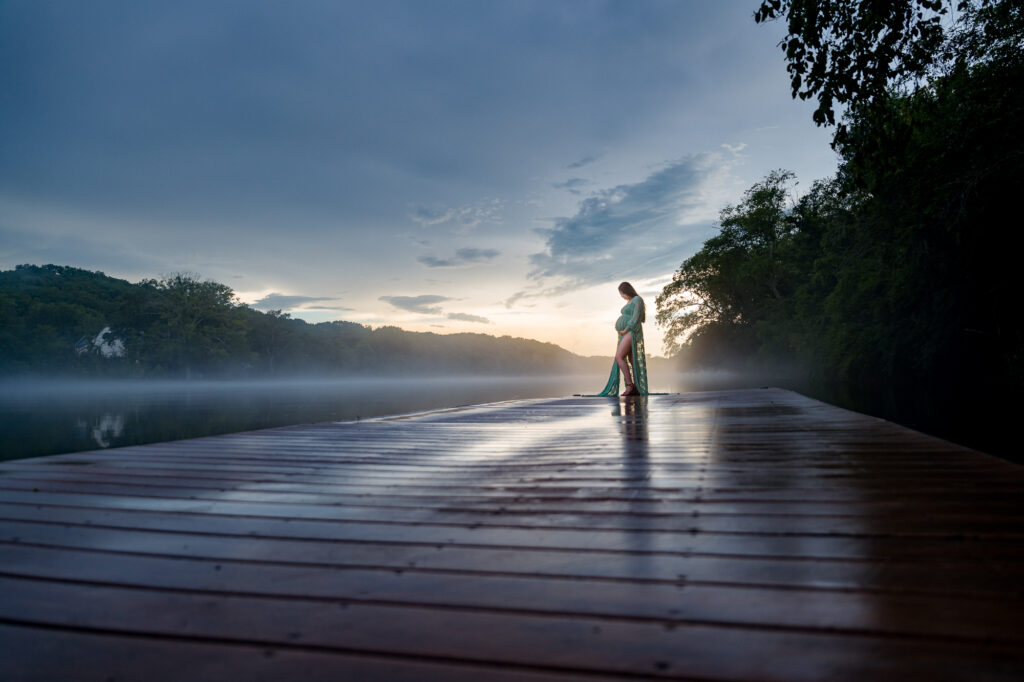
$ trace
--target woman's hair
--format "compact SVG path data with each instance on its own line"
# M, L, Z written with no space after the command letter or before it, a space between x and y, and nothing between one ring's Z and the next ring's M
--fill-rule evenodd
M622 282L618 287L618 291L621 293L629 296L631 300L639 295L634 288L629 282ZM646 307L641 298L642 308L640 321L645 323L646 313Z

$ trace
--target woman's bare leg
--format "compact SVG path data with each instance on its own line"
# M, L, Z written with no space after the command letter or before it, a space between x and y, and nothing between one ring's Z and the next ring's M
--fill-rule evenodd
M627 332L622 338L615 354L615 360L618 365L627 385L632 384L632 377L627 357L631 354L632 338L631 332Z

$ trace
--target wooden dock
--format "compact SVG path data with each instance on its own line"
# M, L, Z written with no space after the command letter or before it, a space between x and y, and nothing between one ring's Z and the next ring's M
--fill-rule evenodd
M367 681L490 681L660 678L705 680L1024 680L1024 467L776 388L616 399L523 400L387 419L305 425L191 440L8 462L0 466L0 680Z

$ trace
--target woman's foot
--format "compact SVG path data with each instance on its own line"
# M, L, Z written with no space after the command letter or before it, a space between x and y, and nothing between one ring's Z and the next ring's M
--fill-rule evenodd
M639 395L639 391L636 388L635 384L627 383L626 386L626 390L620 396L632 396Z

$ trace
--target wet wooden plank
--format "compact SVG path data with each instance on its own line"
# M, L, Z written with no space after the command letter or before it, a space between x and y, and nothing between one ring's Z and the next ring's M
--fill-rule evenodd
M170 655L191 680L218 669L249 679L288 678L320 664L321 671L350 671L360 679L598 679L603 676L693 679L1016 679L1024 675L1024 512L1022 467L884 422L775 389L662 396L639 400L572 399L520 401L354 423L309 425L0 464L0 671L21 679L59 679L60 651L131 651L110 674L131 677ZM95 670L109 669L108 657L93 655Z
M699 533L676 534L575 529L527 529L421 523L410 520L406 523L340 522L334 519L296 519L284 517L212 514L200 505L194 510L172 512L0 502L0 518L26 520L39 519L81 522L92 525L197 533L222 533L254 538L271 537L333 542L416 543L433 547L493 547L561 550L577 552L685 556L701 555L791 557L811 559L858 560L875 559L894 560L987 562L994 560L1012 561L1024 556L1022 543L978 536L953 536L938 541L932 537L833 537L816 535L794 536L762 534L738 535Z
M694 584L683 574L674 581L648 582L598 581L582 577L559 581L556 576L515 576L459 572L447 574L399 569L381 571L359 568L329 571L323 567L95 553L67 548L0 545L0 576L13 579L22 578L220 594L402 606L541 615L558 618L600 618L619 621L656 621L675 625L702 624L787 629L821 629L852 634L866 632L888 635L1024 643L1024 631L1016 631L1018 604L1001 599L919 596L893 592L886 597L890 612L885 620L863 607L862 593L794 589L789 599L779 599L776 587Z
M78 471L71 475L62 471L40 471L38 466L25 471L10 470L0 480L0 489L51 492L65 491L165 497L194 497L231 491L235 499L255 499L286 502L316 501L328 504L404 508L430 506L452 510L467 507L474 511L516 513L562 513L567 507L576 512L614 514L621 511L623 502L630 502L628 513L660 515L676 513L712 515L863 516L883 514L914 514L923 510L934 516L972 516L981 513L1005 517L1023 514L1016 491L892 498L862 499L829 499L824 493L821 499L781 499L753 494L720 495L667 488L647 489L644 497L635 496L636 488L627 492L617 488L588 490L585 498L579 488L490 490L465 487L460 491L444 487L323 484L316 479L304 482L236 481L207 477L197 478L118 473L109 469Z
M965 679L964 672L983 667L989 679L1014 679L1024 672L1024 662L1018 648L996 642L983 645L986 660L975 663L981 644L956 640L936 641L832 634L825 630L800 631L735 628L593 618L561 618L542 615L354 603L339 599L333 601L262 598L225 593L214 596L192 592L149 590L102 585L86 585L0 578L0 589L12 596L0 606L0 621L27 624L40 621L84 631L144 633L155 638L170 635L205 641L222 641L228 632L232 641L287 648L291 642L320 650L431 660L456 660L472 664L556 671L710 679L814 680L834 678L837 671L856 674L858 679L894 679L897 672L922 679ZM8 612L33 612L31 617L19 619L6 617Z
M319 542L263 537L255 548L251 536L178 532L164 533L69 523L5 520L0 543L57 548L76 548L99 552L205 559L286 566L306 566L447 574L468 573L484 575L526 576L572 580L582 578L611 581L659 582L675 585L684 579L689 584L767 586L839 591L891 591L907 594L955 594L1001 598L1018 590L1024 579L1024 572L1016 562L982 561L857 561L729 556L648 554L641 557L608 551L597 557L594 553L523 548L427 546L412 543L384 546L372 543Z
M983 509L927 513L927 509L883 513L869 516L827 513L814 514L760 513L736 514L705 513L695 505L673 511L605 509L568 510L567 506L532 509L514 504L499 506L456 506L444 500L431 505L370 505L326 499L318 494L293 494L285 498L241 491L221 492L198 490L187 493L148 492L145 496L123 489L92 492L87 484L67 482L63 483L25 483L20 486L0 484L0 493L9 502L33 503L42 493L51 503L95 508L115 500L121 508L138 510L193 511L200 508L211 513L292 518L329 519L341 522L403 523L414 522L479 528L580 529L678 533L769 533L830 535L941 536L966 535L1007 538L1024 538L1024 515L1016 505L1000 514Z
M155 637L142 633L113 630L89 630L20 624L0 624L0 653L16 652L34 662L31 669L5 664L8 659L0 659L0 674L6 682L51 682L67 680L123 681L156 679L195 682L223 682L228 679L249 682L281 682L285 680L301 680L305 682L337 682L342 679L362 682L423 682L429 680L447 680L454 682L597 682L622 678L553 672L519 667L477 665L431 659L332 651L325 647L305 646L291 641L283 646L267 643L165 636Z

